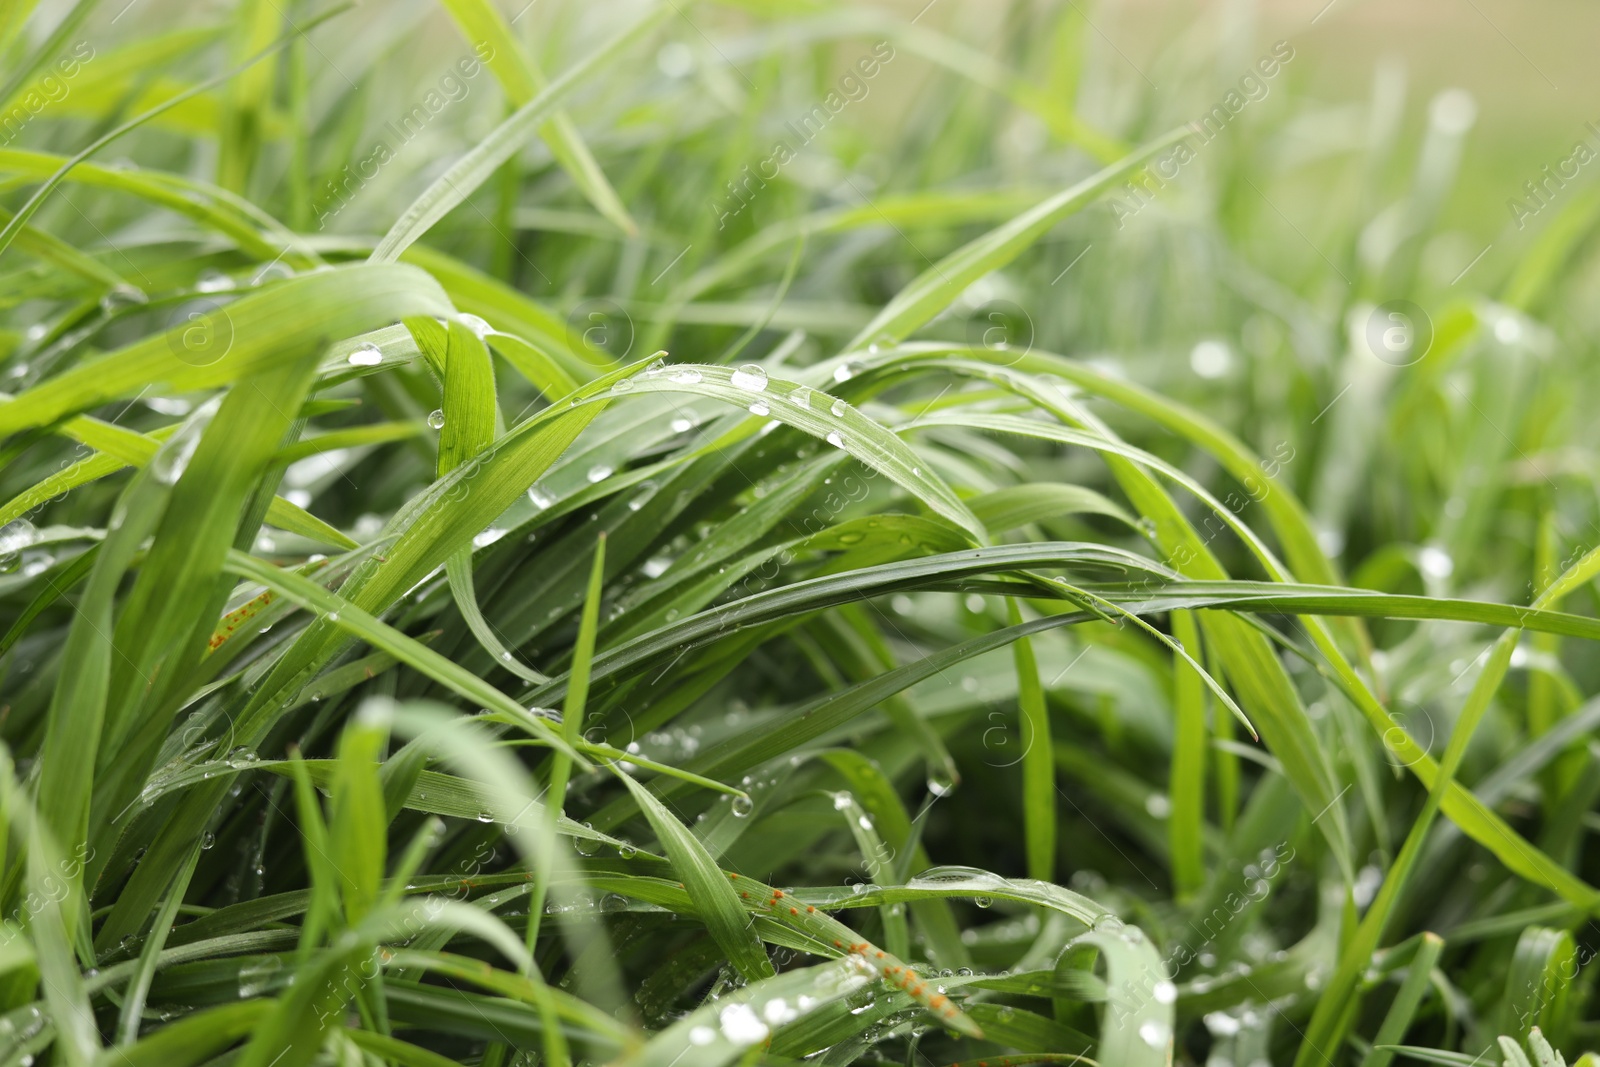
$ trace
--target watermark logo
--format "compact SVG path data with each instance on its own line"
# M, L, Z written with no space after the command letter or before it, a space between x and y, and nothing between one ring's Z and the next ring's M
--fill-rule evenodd
M234 326L224 304L212 298L200 298L179 304L168 316L166 337L170 351L182 361L192 366L201 367L215 364L228 354L234 341Z
M0 115L0 145L9 145L31 120L51 105L66 99L70 92L69 80L75 77L95 55L94 47L87 41L78 41L70 52L62 55L49 70L15 97L12 106Z
M1033 321L1026 311L1014 301L995 298L977 307L967 324L967 341L974 346L980 346L993 351L1006 351L1014 354L1005 365L1011 365L1026 356L1033 346L1035 334Z
M1231 87L1217 103L1189 126L1198 144L1182 141L1150 162L1124 184L1123 188L1109 199L1119 229L1179 176L1180 170L1198 157L1198 149L1214 141L1249 104L1264 100L1270 94L1271 82L1295 56L1295 50L1287 40L1281 40Z
M1591 138L1574 143L1567 155L1552 165L1546 164L1535 177L1524 182L1522 188L1524 199L1513 197L1507 199L1508 212L1519 230L1524 229L1528 221L1556 200L1570 183L1578 178L1583 167L1600 157L1595 147L1600 141L1600 127L1592 122L1585 124Z
M1400 299L1388 301L1374 308L1368 317L1365 329L1365 337L1369 348L1378 359L1393 366L1402 367L1417 363L1426 356L1432 345L1434 334L1431 319L1423 309L1412 301Z
M493 47L485 42L474 45L475 55L459 58L418 101L396 119L386 123L366 156L341 168L339 176L324 183L324 189L313 206L318 229L325 228L329 220L338 215L396 156L398 151L420 135L433 120L451 105L465 99L470 93L472 79L476 78L495 55Z
M631 316L616 301L606 298L594 298L580 302L566 317L567 343L572 351L598 365L603 362L594 357L602 355L614 361L622 361L633 348L636 338L636 330Z
M870 83L895 56L895 49L886 41L878 41L870 54L861 58L837 80L834 87L811 110L784 124L786 135L775 141L769 154L754 165L747 164L726 184L725 194L710 201L709 205L720 230L737 217L802 149L820 135L833 119L850 105L864 100L870 92Z

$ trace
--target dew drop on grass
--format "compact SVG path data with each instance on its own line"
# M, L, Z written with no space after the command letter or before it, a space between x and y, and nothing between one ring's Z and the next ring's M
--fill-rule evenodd
M436 430L442 429L445 424L445 415L441 409L436 409L427 416L427 422L430 427Z
M234 287L234 281L227 275L215 270L207 270L197 280L196 289L201 292L216 292L229 290Z
M837 431L826 434L826 441L831 445L837 448L844 448L844 443L843 438Z
M586 476L588 482L593 483L597 483L602 481L611 476L614 472L614 468L605 464L596 464L589 469Z
M276 956L270 956L263 959L248 963L241 968L238 975L239 989L239 998L246 999L260 995L268 990L272 980L282 967L282 961Z
M757 400L748 406L749 413L759 416L765 416L770 414L770 407L765 401Z
M215 844L215 836L213 832L208 831L203 836L200 842L200 848L203 850L210 850Z
M111 314L123 308L147 303L148 299L143 292L131 286L123 285L118 285L107 292L100 301L100 308L107 314Z
M348 363L355 366L375 366L381 364L383 360L383 354L379 347L370 343L364 343L352 351L347 358Z
M1170 1031L1165 1024L1155 1020L1148 1020L1139 1027L1139 1036L1150 1048L1164 1048L1170 1038Z
M743 794L732 797L731 802L731 811L734 817L741 818L747 817L752 813L754 806L753 800L747 795Z
M753 1045L765 1040L770 1032L769 1028L748 1004L733 1004L720 1011L719 1019L723 1036L736 1045L745 1046Z
M531 503L538 508L542 510L550 507L553 502L553 498L536 486L531 486L527 492L528 497Z
M936 768L929 771L926 781L926 786L929 792L938 797L946 797L955 791L957 783L952 773L946 768Z
M675 369L669 376L671 381L681 384L698 384L702 379L702 373L693 367L686 366Z
M732 385L741 389L754 392L760 392L766 389L768 382L767 372L757 364L745 364L733 372L730 379Z
M1437 545L1428 545L1421 550L1419 557L1419 566L1425 576L1431 579L1442 581L1450 577L1454 569L1454 563L1449 553Z
M481 340L489 336L495 332L490 324L479 316L467 313L462 313L457 316L457 321L468 328L473 334Z

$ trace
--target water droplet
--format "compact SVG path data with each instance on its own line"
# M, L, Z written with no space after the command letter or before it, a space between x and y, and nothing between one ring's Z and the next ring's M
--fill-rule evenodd
M436 430L442 429L445 424L445 415L441 409L436 409L427 416L427 422L430 427Z
M831 432L826 435L826 441L831 445L837 448L843 448L844 444L842 436L837 432Z
M457 321L468 328L473 334L481 340L489 336L495 332L490 324L479 316L467 313L462 313L457 316Z
M243 999L260 995L267 990L273 979L282 968L282 960L276 956L269 956L262 959L245 964L238 973L239 997Z
M1170 1039L1170 1030L1165 1024L1156 1020L1148 1020L1139 1027L1139 1036L1150 1048L1164 1048Z
M614 472L614 468L605 464L596 464L588 470L586 477L589 483L597 483L602 481L611 476Z
M697 384L703 379L700 370L687 366L676 368L669 376L671 381L682 384Z
M215 837L214 833L207 831L202 837L200 844L201 850L208 850L214 846L215 842Z
M537 486L531 486L527 492L529 500L538 508L542 510L550 507L554 500Z
M771 1030L758 1016L748 1004L734 1004L722 1009L719 1015L720 1026L723 1036L737 1045L744 1046L754 1045L766 1039Z
M749 413L759 416L765 416L770 414L770 407L765 401L757 400L748 406Z
M196 283L196 289L201 292L216 292L229 290L234 287L234 281L227 275L215 270L208 270L199 277Z
M383 354L379 347L370 343L366 343L359 346L350 353L347 358L348 363L355 366L375 366L381 364L383 360Z
M731 803L731 812L735 817L742 818L749 816L752 812L754 807L753 801L747 794L742 794L733 797Z
M757 364L744 364L732 373L730 381L735 387L754 392L760 392L766 389L768 381L767 372Z
M1117 932L1124 928L1124 924L1120 918L1113 914L1108 913L1097 917L1094 921L1092 929L1097 932Z
M100 301L100 308L107 314L112 314L122 308L144 304L148 302L148 298L140 289L127 285L118 285L107 292Z
M937 767L930 770L926 782L927 790L937 797L944 797L950 795L956 788L957 782L951 770L946 767Z
M1422 549L1419 555L1419 567L1426 577L1440 581L1449 578L1454 569L1453 560L1448 552L1436 545L1428 545Z

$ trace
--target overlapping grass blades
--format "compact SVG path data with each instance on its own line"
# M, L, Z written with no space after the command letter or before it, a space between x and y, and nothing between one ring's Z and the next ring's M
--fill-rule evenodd
M47 32L26 3L0 17L13 99L80 33L109 42L65 98L0 150L3 395L0 400L0 1063L482 1064L1237 1063L1553 1062L1594 1039L1582 925L1600 906L1584 843L1600 788L1589 655L1600 550L1569 530L1588 505L1543 472L1561 444L1557 414L1584 409L1540 376L1545 314L1559 327L1596 202L1577 196L1490 301L1450 296L1429 359L1401 375L1343 336L1369 296L1418 273L1408 251L1341 292L1319 264L1252 241L1235 204L1188 217L1179 279L1157 273L1167 253L1103 202L1196 131L1153 105L1111 125L1077 98L1085 15L1009 4L1005 62L919 19L764 3L753 23L708 5L648 3L526 10L453 0L426 16L242 1L231 24L133 30L83 1ZM466 41L488 72L444 104L374 173L344 174L409 65L399 44L318 74L325 35L393 25ZM846 108L882 107L848 48L865 34L929 62L896 167L880 168ZM1190 333L1160 325L1218 272L1234 290L1216 312L1256 363L1223 393L1172 372ZM816 83L844 92L795 170L766 173L768 115L814 115ZM1112 306L1155 293L1148 333ZM1362 390L1340 409L1334 351Z

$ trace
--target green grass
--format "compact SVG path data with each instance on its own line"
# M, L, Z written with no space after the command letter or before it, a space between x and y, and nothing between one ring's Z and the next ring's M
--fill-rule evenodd
M1388 94L1335 104L1296 92L1316 42L1190 35L1162 57L1161 88L1127 69L1078 4L943 5L926 15L807 3L293 4L38 6L25 0L0 14L0 278L0 1064L123 1065L998 1064L1223 1065L1593 1064L1600 765L1600 602L1588 281L1600 198L1574 188L1526 233L1440 230L1460 174L1461 100L1436 103L1420 150L1395 138L1424 108ZM1255 69L1264 88L1217 133L1192 126ZM1384 347L1398 300L1427 350Z

